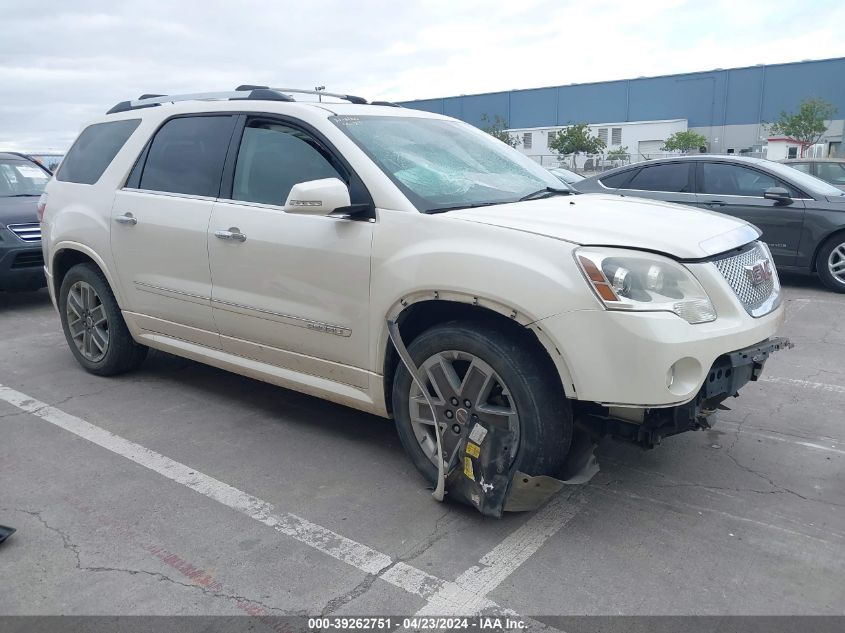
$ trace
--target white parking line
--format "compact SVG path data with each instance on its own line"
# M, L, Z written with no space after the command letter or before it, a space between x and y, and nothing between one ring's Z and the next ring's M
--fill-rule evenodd
M766 432L751 430L748 427L729 420L718 420L716 424L716 430L720 430L723 428L728 428L735 431L740 430L743 435L768 439L775 441L792 444L809 448L841 454L845 454L845 451L838 448L840 441L832 438L823 437L819 438L802 438L785 434L780 434L776 432ZM824 445L814 442L806 441L809 439L816 439L817 442L825 441L830 443L830 445Z
M840 394L845 394L845 387L839 385L815 382L805 380L779 377L775 376L761 376L758 381L780 384L785 384L805 388L830 392Z
M561 494L554 498L545 506L535 513L519 528L513 532L498 545L480 559L479 564L472 567L458 577L453 586L445 587L426 604L416 615L458 615L468 613L476 613L481 609L481 605L473 603L461 603L461 596L485 596L491 592L544 545L546 541L561 529L578 514L585 504L583 498L577 493L568 497ZM460 590L460 594L451 593L455 587Z
M488 566L496 572L488 579L465 587L439 578L330 530L291 513L277 513L272 504L147 448L10 388L0 385L0 399L26 412L127 459L275 529L279 532L368 574L373 574L394 586L437 605L439 614L457 612L465 605L471 605L475 613L484 610L509 615L518 615L513 611L501 607L477 591L489 592L507 575L506 571L523 562L551 535L565 524L565 520L555 527L554 521L565 519L564 505L552 503L537 514L540 518L529 527L523 526L502 543L510 543L501 554L495 554ZM533 628L548 628L538 623ZM472 615L461 610L461 615Z

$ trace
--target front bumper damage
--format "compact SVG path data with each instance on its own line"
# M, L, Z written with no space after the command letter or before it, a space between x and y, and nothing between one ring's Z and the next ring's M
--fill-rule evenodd
M749 347L724 354L716 359L706 377L704 383L694 398L685 404L673 407L646 409L640 423L611 416L606 408L602 411L586 410L578 418L579 426L598 436L607 435L637 444L645 448L652 448L660 443L663 438L688 431L710 428L710 418L717 409L728 409L722 402L730 397L738 397L738 391L749 382L759 380L765 363L771 353L794 346L788 339L779 337L770 339Z

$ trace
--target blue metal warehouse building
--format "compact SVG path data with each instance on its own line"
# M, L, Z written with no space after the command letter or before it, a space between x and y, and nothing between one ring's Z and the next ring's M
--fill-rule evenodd
M537 129L583 122L594 124L679 120L686 120L688 128L697 130L708 138L710 152L724 152L734 148L757 152L766 141L767 133L764 123L774 121L782 110L795 111L804 98L817 97L830 101L838 108L825 139L828 154L842 156L843 119L845 115L845 58L715 70L673 75L419 100L404 102L404 106L452 116L482 128L482 115L503 117L511 130Z

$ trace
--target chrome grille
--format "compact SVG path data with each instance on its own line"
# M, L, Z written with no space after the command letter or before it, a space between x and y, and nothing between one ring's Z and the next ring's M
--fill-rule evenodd
M37 243L41 241L41 231L39 223L28 223L24 224L12 224L7 226L7 228L23 241L29 243Z
M712 261L733 290L739 300L750 315L757 317L767 314L779 305L781 290L775 266L767 246L761 242L755 242L751 247L736 255ZM752 282L752 267L763 262L768 262L772 272L771 277L756 284Z

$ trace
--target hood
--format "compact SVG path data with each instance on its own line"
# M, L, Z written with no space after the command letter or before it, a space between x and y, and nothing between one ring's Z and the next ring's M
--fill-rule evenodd
M718 213L660 201L606 194L584 194L571 196L558 196L530 201L451 211L447 214L451 218L491 225L550 237L583 245L617 246L661 252L682 259L696 259L720 253L745 244L759 237L759 231L744 221Z
M38 222L37 213L37 204L40 196L26 197L6 197L0 196L0 226L5 226L9 224L29 223Z

